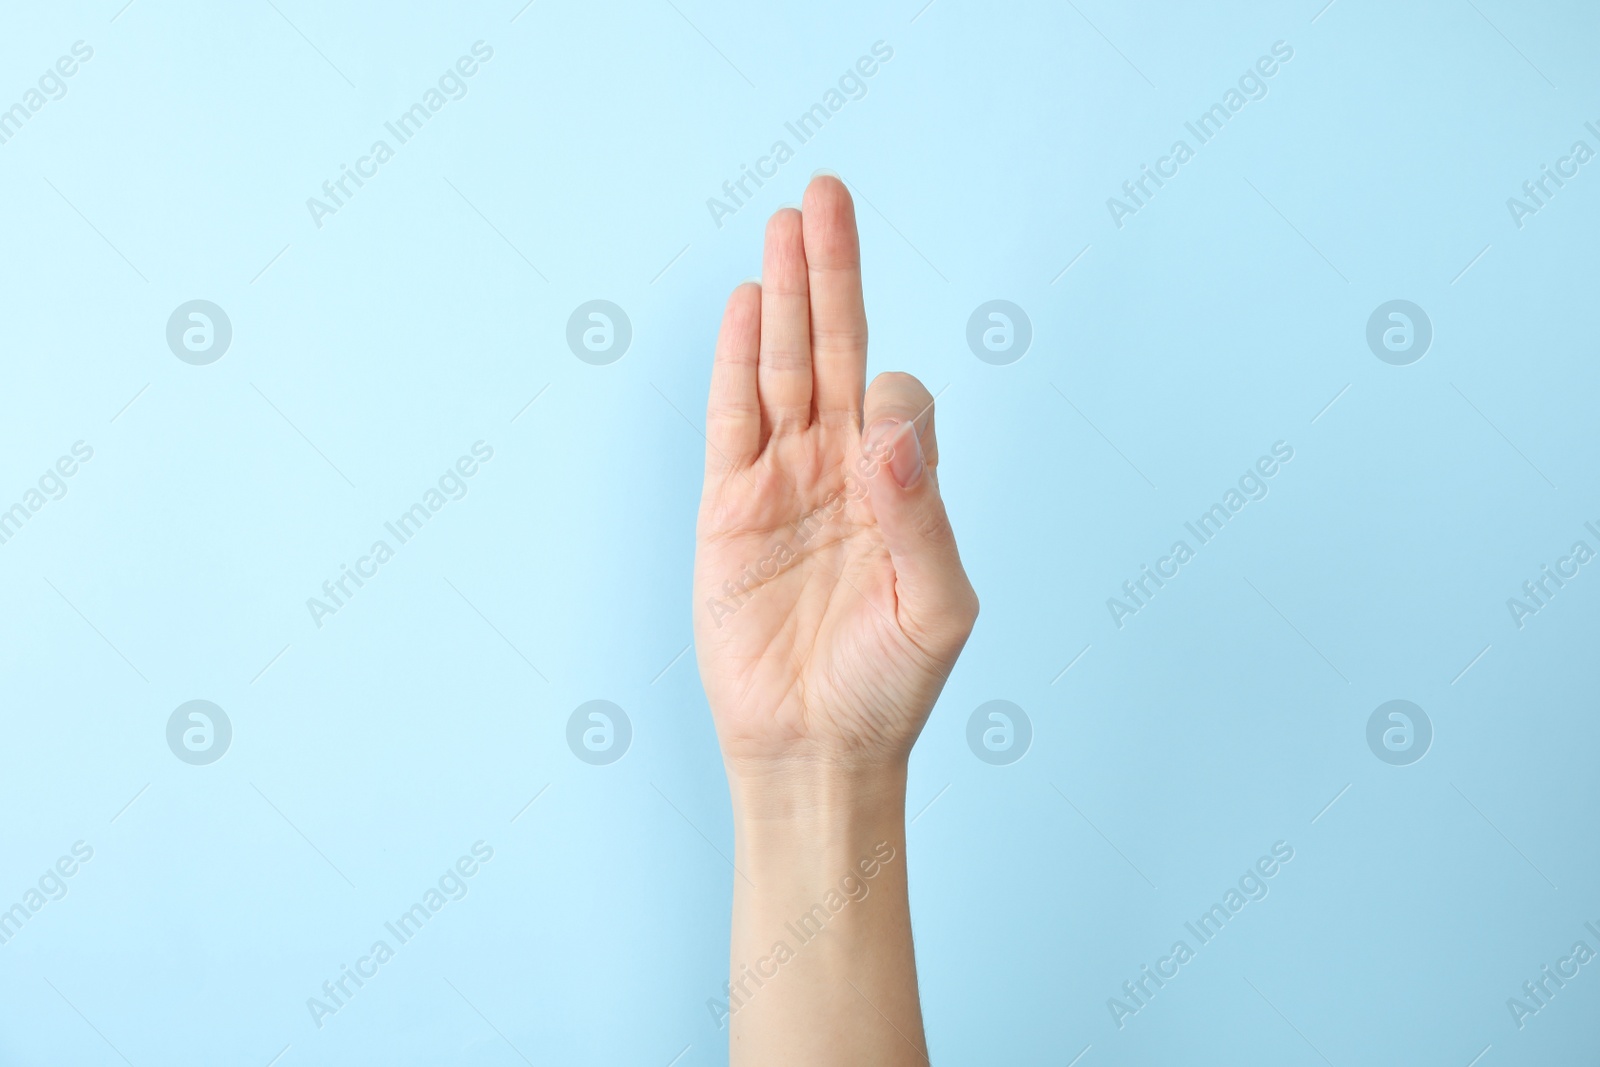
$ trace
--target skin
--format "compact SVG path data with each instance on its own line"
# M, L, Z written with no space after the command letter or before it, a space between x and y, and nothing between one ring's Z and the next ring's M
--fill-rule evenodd
M865 388L867 333L855 212L849 193L837 178L819 175L809 184L800 210L780 209L767 224L762 283L743 283L728 300L715 355L707 416L706 473L697 532L694 617L697 657L730 780L736 839L729 1026L732 1064L926 1064L905 880L905 785L908 756L977 618L978 601L963 569L939 490L932 395L909 374L883 373Z

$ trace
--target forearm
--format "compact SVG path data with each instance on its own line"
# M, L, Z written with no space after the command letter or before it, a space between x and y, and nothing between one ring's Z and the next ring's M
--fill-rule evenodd
M907 891L904 802L908 756L977 618L978 601L963 569L939 490L933 395L911 375L886 372L865 386L867 332L857 226L850 194L838 177L818 174L807 187L801 211L782 208L768 221L760 284L741 284L730 296L717 342L706 419L706 480L697 526L694 615L697 659L729 775L737 842L730 981L718 1018L729 1027L734 1067L925 1064Z
M732 1065L926 1064L907 892L903 765L887 769L845 771L835 768L731 775L736 836L729 1012Z

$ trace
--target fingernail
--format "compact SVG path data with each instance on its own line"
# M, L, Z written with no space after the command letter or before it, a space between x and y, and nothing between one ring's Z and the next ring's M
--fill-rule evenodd
M912 488L919 480L924 470L924 460L919 437L914 424L892 419L878 421L869 428L862 450L872 463L887 466L896 483L903 488Z
M824 168L819 168L812 173L810 181L815 179L823 176L839 179L839 175L834 171Z
M920 436L913 425L908 424L909 430L896 439L899 446L890 455L890 468L898 484L903 488L910 489L919 481L924 469L924 460L920 442Z

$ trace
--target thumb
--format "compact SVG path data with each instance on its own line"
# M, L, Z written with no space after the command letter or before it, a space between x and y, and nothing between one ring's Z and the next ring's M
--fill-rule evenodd
M940 493L935 472L938 458L933 419L933 397L917 378L903 373L883 373L873 380L865 395L861 466L876 519L894 565L902 621L912 632L925 634L958 650L971 630L978 611L977 599L961 563L955 539Z

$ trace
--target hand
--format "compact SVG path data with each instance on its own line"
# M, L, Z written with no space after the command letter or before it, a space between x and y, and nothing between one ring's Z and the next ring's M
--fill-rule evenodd
M963 569L939 490L932 396L908 374L882 374L863 395L867 340L855 215L850 195L838 178L817 177L806 190L802 211L780 209L767 224L762 283L741 284L729 299L718 340L708 406L706 472L697 532L694 619L699 666L731 778L810 767L900 770L977 618L978 601Z

